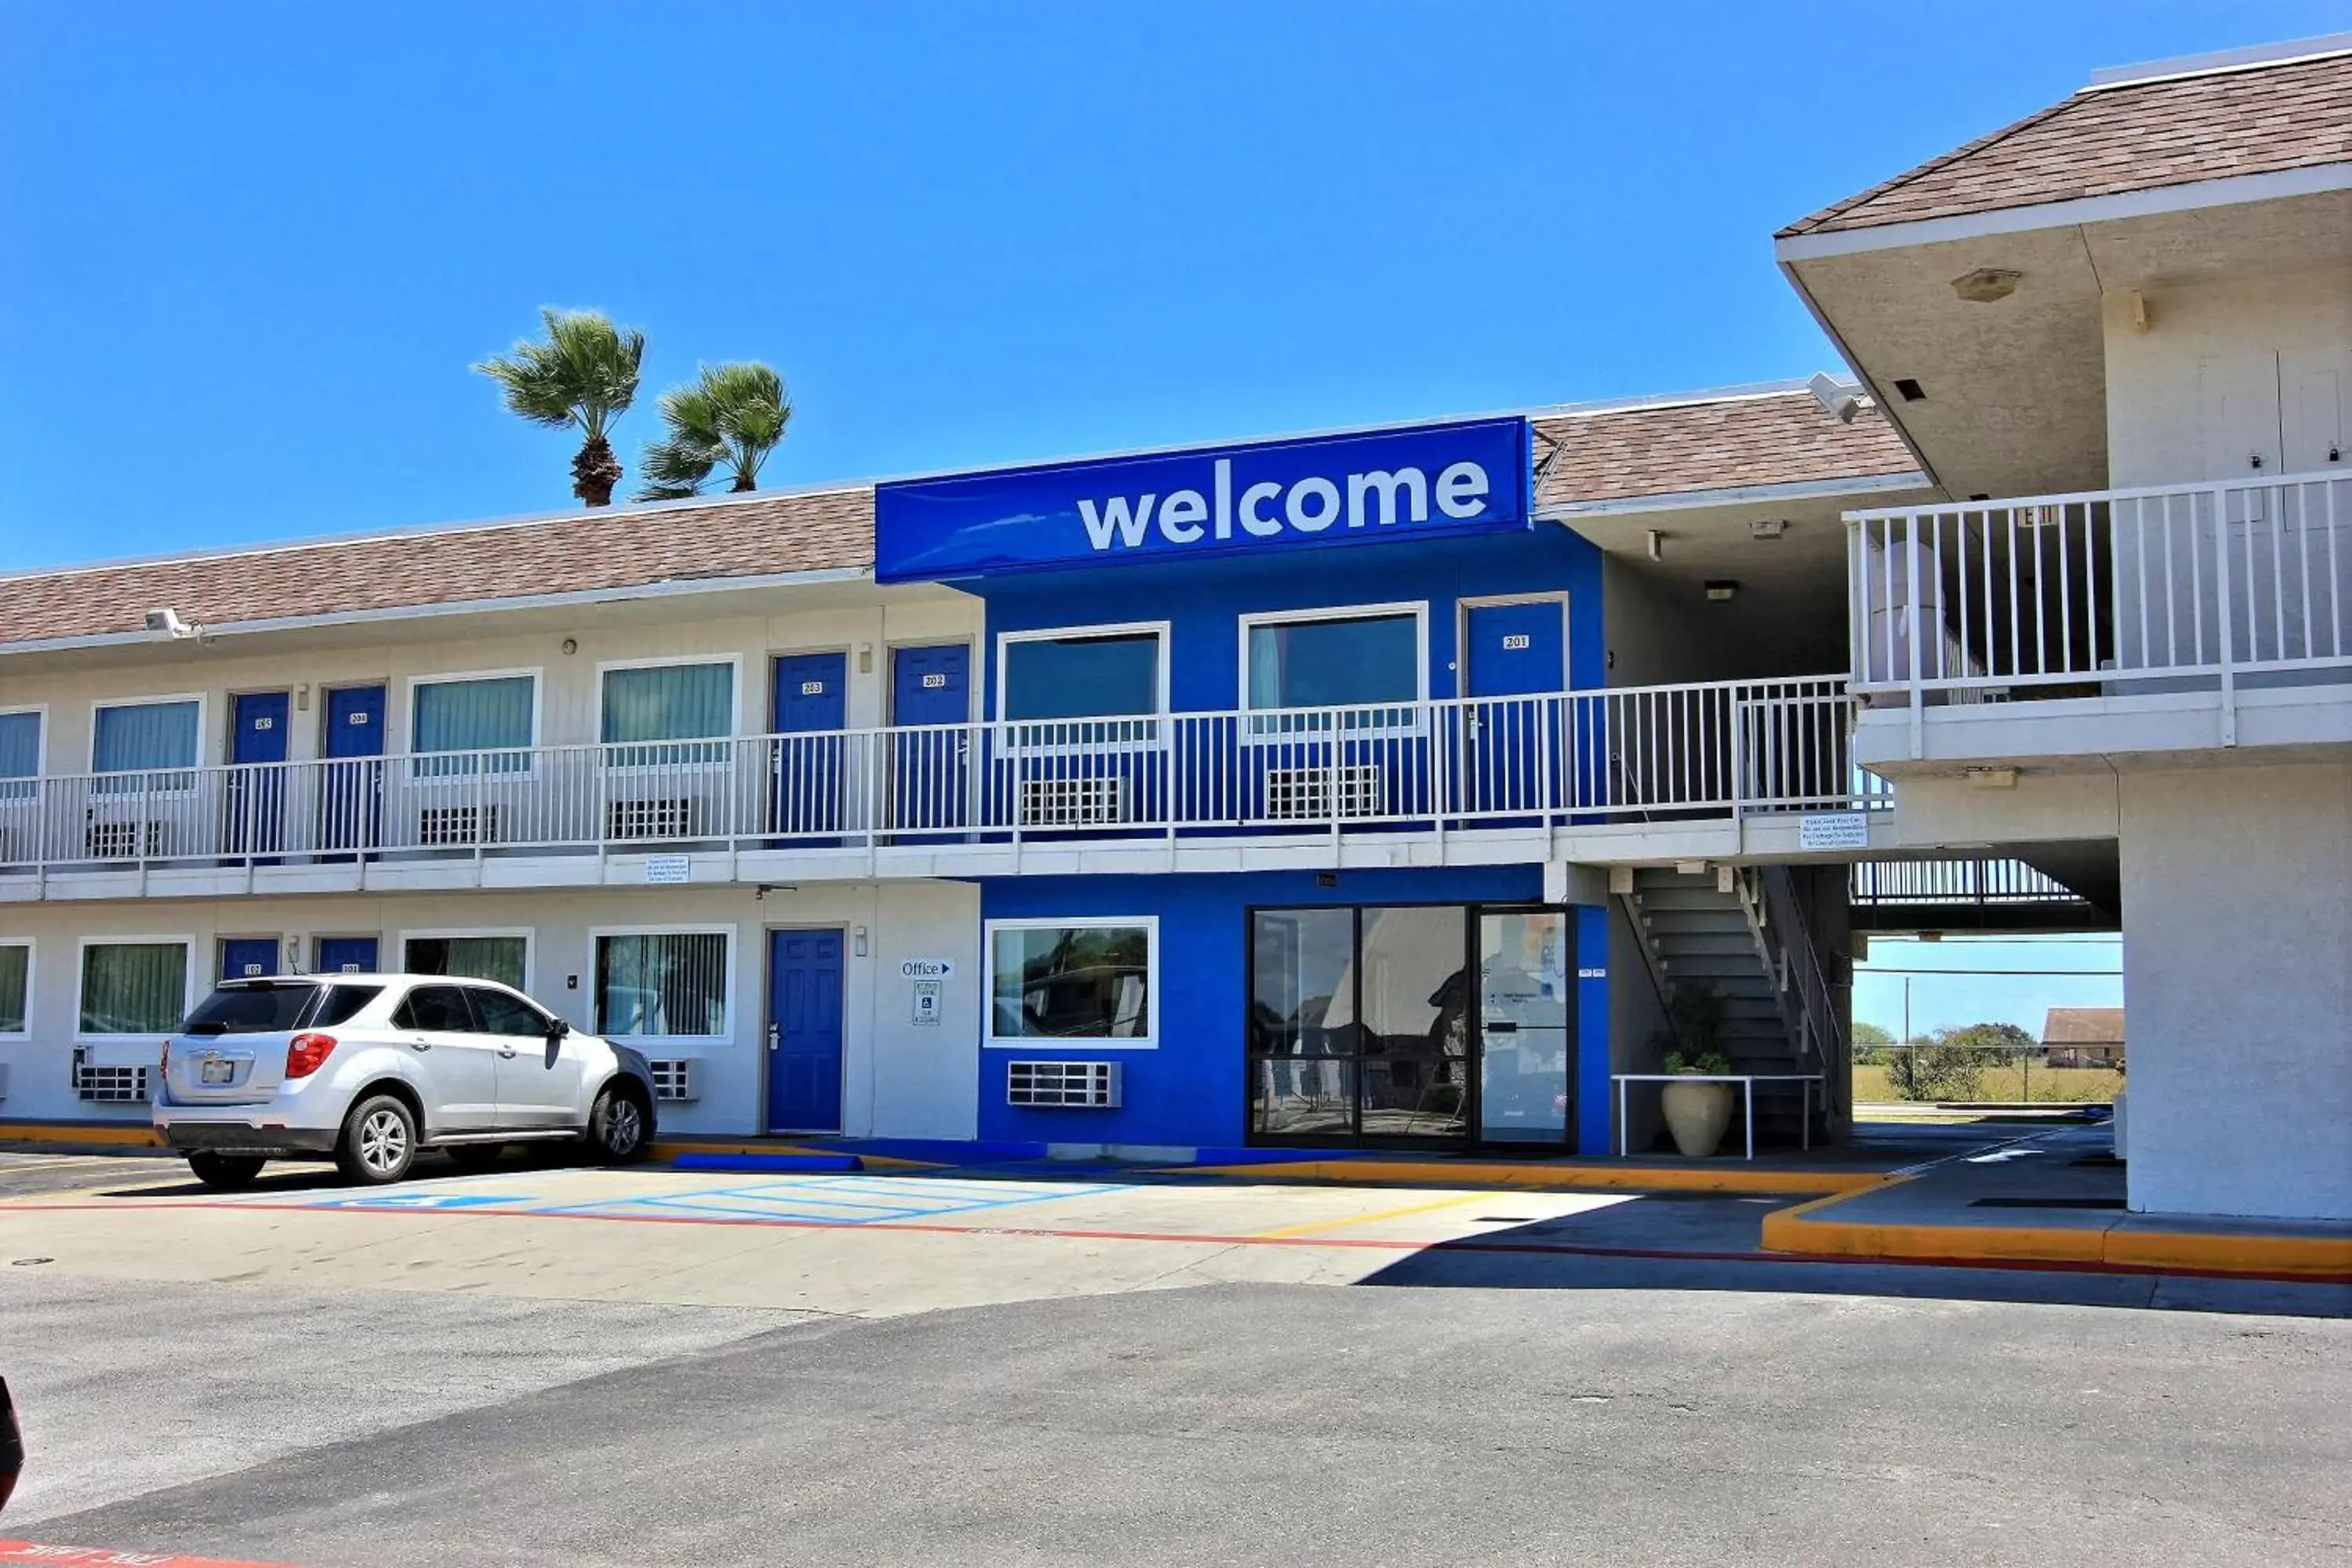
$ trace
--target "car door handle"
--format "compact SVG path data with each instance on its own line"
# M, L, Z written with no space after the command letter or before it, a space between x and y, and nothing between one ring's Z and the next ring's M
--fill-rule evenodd
M412 1038L408 1043L414 1050L421 1052L430 1050L431 1043L427 1040L421 1038Z
M502 1058L513 1058L519 1054L513 1047L506 1047L499 1049L499 1054Z

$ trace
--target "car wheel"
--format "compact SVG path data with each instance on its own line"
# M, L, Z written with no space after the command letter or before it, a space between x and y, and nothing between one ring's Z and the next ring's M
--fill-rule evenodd
M651 1142L652 1119L649 1108L640 1093L616 1083L600 1093L592 1112L585 1140L591 1152L600 1163L617 1164L645 1159Z
M355 1106L346 1120L336 1151L336 1163L349 1180L364 1184L383 1184L398 1181L408 1173L415 1157L417 1139L415 1118L405 1104L392 1095L376 1095Z
M488 1170L498 1164L506 1152L506 1145L495 1143L452 1144L444 1151L455 1163L462 1169L471 1172Z
M251 1185L267 1163L263 1156L226 1154L210 1152L196 1152L187 1155L187 1162L195 1179L208 1188L227 1191L238 1190Z

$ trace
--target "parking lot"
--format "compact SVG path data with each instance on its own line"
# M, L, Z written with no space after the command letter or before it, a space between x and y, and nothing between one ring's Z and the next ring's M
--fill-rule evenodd
M293 1166L234 1196L206 1194L161 1157L0 1156L0 1365L20 1397L35 1460L0 1536L299 1564L690 1563L1514 1561L1539 1558L1944 1561L2341 1562L2352 1534L2342 1408L2352 1394L2352 1334L2341 1288L2137 1276L1830 1264L1756 1255L1766 1197L1223 1183L1110 1171L802 1173L576 1169L536 1162L362 1191Z

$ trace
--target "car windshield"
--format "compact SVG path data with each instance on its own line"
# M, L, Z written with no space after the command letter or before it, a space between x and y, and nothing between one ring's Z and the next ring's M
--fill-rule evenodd
M299 981L272 981L233 985L218 988L193 1011L182 1032L193 1035L217 1035L286 1031L298 1027L322 988L317 983Z

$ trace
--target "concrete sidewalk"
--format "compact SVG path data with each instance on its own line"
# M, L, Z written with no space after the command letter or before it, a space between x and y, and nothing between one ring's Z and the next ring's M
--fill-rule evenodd
M1775 1212L1763 1222L1762 1246L1774 1252L1887 1261L2049 1264L2133 1270L2243 1275L2342 1283L2352 1312L2352 1223L2137 1213L2126 1209L2125 1166L2113 1159L2110 1129L2103 1127L2059 1129L1927 1164L1869 1187Z

